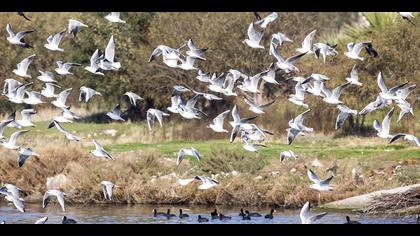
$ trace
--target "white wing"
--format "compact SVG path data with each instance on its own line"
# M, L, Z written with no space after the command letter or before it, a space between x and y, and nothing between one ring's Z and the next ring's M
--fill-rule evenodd
M110 62L114 62L115 51L115 47L114 36L112 35L107 45L105 52L105 59L106 59Z

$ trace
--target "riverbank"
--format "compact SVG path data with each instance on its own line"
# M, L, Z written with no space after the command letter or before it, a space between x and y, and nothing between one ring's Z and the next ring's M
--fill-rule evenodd
M300 208L307 200L317 205L379 190L415 184L420 180L420 152L417 147L406 144L387 145L379 139L350 137L337 139L326 136L315 135L301 138L291 147L278 140L272 140L265 144L269 147L256 154L244 151L240 143L231 144L226 140L200 141L175 141L156 143L139 143L115 141L115 136L110 135L98 137L116 160L110 161L95 158L89 155L89 150L94 149L90 139L85 139L80 143L69 143L60 138L47 136L42 140L32 140L29 135L22 140L23 144L30 143L35 152L39 153L42 157L30 157L22 168L17 168L17 153L1 149L0 154L0 178L2 183L12 183L22 188L26 201L40 203L47 188L58 188L66 192L66 203L71 204L107 203L103 197L100 182L108 179L121 187L115 189L112 203L175 204L219 205L236 206L275 206L289 208ZM308 179L304 165L310 167L323 179L334 173L325 170L332 169L336 172L332 183L335 191L322 193L318 203L318 192L308 188L311 183ZM178 179L190 178L196 175L212 176L220 182L219 187L208 190L197 190L198 182L183 187L178 184ZM176 159L178 150L184 147L194 147L202 153L202 162L188 158L177 168ZM286 159L283 163L279 159L279 152L290 149L300 156L297 160ZM46 147L45 142L51 144Z

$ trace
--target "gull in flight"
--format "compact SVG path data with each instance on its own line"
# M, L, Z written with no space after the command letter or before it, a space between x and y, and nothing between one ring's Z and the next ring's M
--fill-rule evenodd
M54 76L52 72L48 71L46 71L44 72L39 70L39 73L41 73L41 75L37 77L37 79L45 83L57 83L57 81L53 79Z
M311 76L303 81L304 82L301 82L303 86L307 86L306 83L313 80L313 88L312 86L308 86L307 92L310 93L315 96L325 97L323 93L322 92L322 87L324 82L328 80L330 80L330 78L324 75L320 74L311 74Z
M75 63L64 63L64 62L60 60L61 61L57 61L58 68L55 69L56 72L61 75L72 75L74 74L68 71L73 67L77 66L81 66L81 64Z
M409 113L413 115L414 117L414 111L412 105L408 102L404 100L400 99L395 101L397 105L400 109L399 117L398 118L397 123L400 123L405 114Z
M334 176L330 176L330 177L324 180L320 180L318 176L310 169L308 169L307 172L307 174L309 178L314 184L310 185L310 188L313 189L320 191L333 191L333 189L330 185L330 183Z
M224 120L230 111L231 110L227 110L220 114L215 118L213 120L213 124L211 124L207 127L210 128L216 132L228 132L227 130L223 128Z
M372 102L367 105L363 110L359 112L359 115L365 116L369 113L378 109L380 109L388 105L392 104L392 102L393 101L384 99L380 96L378 96L375 101Z
M13 93L22 83L16 80L12 79L8 78L10 79L5 79L4 82L3 92L2 95L4 95L10 99L12 97Z
M148 64L159 56L162 55L164 62L169 66L174 68L177 67L177 62L180 57L181 53L182 54L180 50L187 45L183 44L180 48L176 49L174 49L170 47L164 45L160 45L155 48L152 53L148 60Z
M291 145L296 138L300 135L305 135L305 132L313 132L313 128L309 128L303 125L304 119L307 114L312 110L310 109L307 110L296 117L294 119L290 120L288 124L291 127L285 130L289 133L287 135L288 145Z
M211 188L215 187L220 183L216 180L208 177L200 176L195 176L194 178L188 179L179 179L178 183L182 186L186 186L187 185L195 180L199 180L203 183L198 187L198 189L203 190L211 189Z
M95 146L95 150L91 150L90 153L96 157L102 157L108 160L114 160L114 159L104 148L104 147L95 140L93 140L93 142Z
M14 119L6 119L8 120L4 120L0 122L0 139L4 139L5 138L4 134L4 130L10 123L14 121Z
M300 212L300 217L302 224L313 224L317 221L324 217L324 216L328 214L327 212L322 213L310 216L310 203L308 202L306 202L302 208Z
M66 108L62 108L63 111L57 116L53 119L59 123L73 123L74 119L75 120L81 119L75 113Z
M210 72L206 73L204 73L200 68L198 71L198 75L196 76L196 80L197 79L202 82L206 83L210 83L210 82L212 75L211 77ZM216 75L214 74L213 74L214 76Z
M337 107L340 111L340 112L336 120L336 122L335 129L337 130L341 128L349 116L350 115L357 116L358 112L355 110L353 110L344 105L338 105Z
M278 32L277 34L273 34L272 37L270 47L278 48L276 47L283 45L283 43L288 42L292 43L293 41L286 36L285 34ZM270 49L269 55L271 55L271 51Z
M30 131L28 130L21 130L23 131L18 131L13 133L10 137L9 141L7 142L4 140L0 140L3 146L4 147L8 149L15 150L19 149L20 147L16 145L16 139L22 135Z
M321 89L325 96L323 99L325 102L331 104L336 105L343 104L343 102L338 99L340 98L342 91L352 83L348 82L335 88L332 92L327 88L325 83L322 83Z
M46 191L43 197L43 200L42 205L43 203L43 208L46 208L49 203L51 199L51 197L56 197L58 202L59 203L61 207L63 212L65 212L65 202L64 197L67 195L63 192L58 190L50 190Z
M171 106L166 108L168 109L167 110L173 113L179 113L179 104L181 104L182 100L180 96L178 95L176 95L171 97Z
M398 99L397 100L398 103L398 100L405 100L414 90L415 92L416 86L416 84L412 84L414 85L411 85L403 89L401 88L397 90L396 95Z
M115 45L114 36L112 35L109 41L105 50L105 54L104 59L101 59L99 65L100 68L104 70L118 70L121 68L121 64L120 62L116 62L114 61L115 53Z
M195 108L196 102L197 102L200 95L195 95L186 102L180 101L178 104L178 108L179 114L183 117L187 119L201 119L202 115L207 115L200 111L199 109Z
M32 46L25 42L23 38L30 33L34 32L34 30L31 30L19 32L16 34L14 33L11 25L9 24L7 24L6 28L7 32L9 35L7 38L8 42L14 45L18 45L23 47L26 48L32 48Z
M362 86L363 84L359 82L358 72L356 68L356 65L354 65L351 72L350 77L348 77L347 76L346 81L353 85Z
M393 136L393 137L389 139L389 144L390 144L402 138L407 141L415 142L419 148L420 146L420 139L413 135L402 133L400 133Z
M149 130L153 130L152 129L154 122L155 118L157 119L161 127L163 126L163 116L168 116L170 115L166 113L159 110L150 108L147 112L147 121L149 129Z
M302 106L307 109L309 108L309 105L305 104L304 101L305 93L306 91L301 82L298 82L295 86L295 94L290 94L288 100L293 103L297 105Z
M25 97L27 87L32 85L33 83L34 82L31 82L21 85L14 90L12 92L8 97L9 97L9 101L13 102L14 103L19 104L24 103L25 100L24 95Z
M323 58L324 64L326 61L326 57L329 56L337 56L338 54L338 53L333 46L331 46L328 44L321 43L317 43L313 45L314 50L316 58L318 59L320 54L324 57Z
M57 51L64 52L64 49L60 48L59 49L59 45L65 34L66 30L65 29L60 32L54 35L50 35L47 39L48 44L44 44L44 47L52 51Z
M68 33L72 35L73 38L76 38L77 34L81 27L89 27L81 22L77 20L71 19L69 20L68 29Z
M2 124L8 127L16 128L19 129L24 128L17 122L16 117L16 111L13 111L8 117L6 120L2 121ZM3 129L2 131L4 132L4 127L2 127ZM4 136L2 136L2 139L4 139Z
M255 27L255 25L254 23L250 23L247 33L248 35L248 39L243 40L243 43L245 43L252 48L259 48L264 49L264 46L262 46L261 47L260 42L264 34L265 29L261 29L259 32Z
M380 97L387 100L394 100L398 99L397 95L396 94L398 90L399 90L407 84L407 82L404 83L400 85L395 86L389 89L387 88L385 84L384 79L381 72L378 74L377 81L378 85L381 91L379 94Z
M32 78L31 75L28 75L27 72L29 65L33 62L34 58L36 55L34 54L30 56L21 61L18 65L17 63L17 69L14 69L13 72L15 74L18 76L25 78Z
M181 58L177 59L182 63L176 66L179 68L185 70L198 70L198 68L194 67L194 63L196 59L195 58L191 56L187 56L185 60Z
M196 158L199 162L201 160L201 156L197 149L193 148L184 148L180 149L178 155L177 161L176 163L178 167L186 156L192 156Z
M187 44L187 45L189 49L190 50L186 52L187 55L195 59L206 60L203 56L204 56L204 53L209 49L207 48L198 49L195 45L192 39L190 37L187 43Z
M44 103L42 100L42 94L40 92L32 91L30 92L26 91L26 93L28 96L28 97L23 99L23 101L25 104L32 105L36 105Z
M50 102L55 106L59 108L69 108L69 106L65 105L66 101L72 90L72 88L68 88L70 89L63 90L63 91L59 93L58 97L54 101Z
M113 110L113 111L107 113L106 115L113 120L120 121L121 121L125 122L125 118L124 120L121 116L122 115L121 108L120 104L117 104Z
M412 13L413 12L398 12L399 14L402 18L402 19L407 21L413 25L415 26L415 23L411 20L414 19L414 17Z
M371 41L367 41L365 42L361 42L357 43L351 42L347 44L347 47L348 51L344 53L349 58L363 61L365 59L359 56L359 55L362 49L365 48L369 55L373 55L375 57L377 56L377 52L373 49L372 43Z
M100 71L101 69L99 65L100 61L99 51L97 48L91 57L90 62L90 66L86 66L84 69L96 75L100 75L102 76L105 74Z
M262 17L256 12L254 12L255 17L256 15L257 21L255 23L260 25L260 27L264 29L267 28L268 25L273 22L278 18L278 16L277 12L273 12L264 18L260 18Z
M198 92L193 90L193 92L197 95L202 96L207 100L211 101L212 100L223 100L223 99L213 94L201 92Z
M240 129L241 133L241 140L244 141L250 141L261 142L265 141L266 135L266 134L275 135L272 132L267 130L261 129L257 126L255 124L251 124L251 128L247 129ZM230 137L233 138L235 137Z
M120 12L110 12L109 14L104 17L106 19L111 22L116 23L126 23L126 21L120 19Z
M93 96L97 95L101 96L103 95L99 92L93 89L83 86L80 88L79 102L81 102L83 101L87 103Z
M123 94L128 97L130 101L131 104L135 106L136 106L136 101L139 100L139 101L144 100L143 98L133 92L130 91Z
M298 158L298 154L297 156L293 151L289 150L290 151L282 151L280 154L280 161L282 162L287 158L292 158L296 160Z
M224 73L223 73L218 76L215 75L217 74L213 74L209 81L210 84L208 86L209 90L210 90L217 93L222 93L224 88L224 83L226 76L224 76Z
M271 63L267 71L262 72L263 74L263 76L261 77L265 82L275 84L280 84L276 81L275 76L276 78L276 71L277 71L275 63Z
M224 95L229 96L237 96L237 93L233 91L234 89L235 84L236 80L234 75L229 72L225 78L224 82L223 80L223 85L221 91Z
M23 199L19 197L19 193L20 189L13 185L7 184L6 183L5 187L0 188L0 194L1 194L5 195L5 199L10 202L12 202L15 207L21 212L24 213L25 211L24 201ZM6 186L8 185L9 187ZM15 188L10 188L13 187Z
M17 14L25 19L25 20L30 21L31 21L30 18L27 17L24 13L25 12L17 12Z
M120 187L109 181L102 181L100 184L102 185L104 197L106 201L107 200L111 201L112 199L113 191L114 187Z
M244 93L243 100L244 98L245 103L249 106L249 110L257 114L264 114L266 109L276 102L276 99L272 101L267 103L261 104L258 103L256 94L254 94L253 98L252 98Z
M250 143L246 140L248 139L242 138L242 140L245 144L243 146L244 149L251 152L258 152L260 148L264 147L268 147L266 145L260 144Z
M311 49L313 48L312 43L314 37L317 30L314 30L311 32L305 37L303 43L302 41L302 46L295 51L297 51L301 53L306 53L310 54L313 53Z
M33 109L25 109L20 112L22 117L21 120L16 120L15 117L16 113L15 112L8 118L13 118L13 120L17 123L18 127L18 128L27 127L35 127L31 120L31 116L37 114L37 112ZM16 126L11 126L14 127Z
M64 134L67 139L71 141L75 141L79 142L81 139L81 138L65 130L61 126L56 120L53 120L53 121L49 126L48 128L56 127L60 132Z
M57 88L61 89L62 88L58 85L54 83L45 83L45 86L41 92L41 93L44 97L51 98L56 98L60 96L54 93L55 89L56 88Z
M19 151L20 154L18 160L18 166L21 167L23 166L27 159L31 156L41 157L40 156L40 155L34 152L33 152L31 148L21 148Z
M378 124L380 123L376 120L374 120L373 126L377 132L377 135L381 138L389 139L395 137L392 135L390 135L390 131L391 119L394 112L394 108L392 108L387 114L383 121L382 120L382 124Z
M262 72L251 77L245 78L242 83L242 84L238 86L238 88L245 92L257 93L261 93L258 88L259 82L261 80Z
M44 224L48 221L48 217L44 217L40 219L35 222L34 224Z
M232 115L233 121L230 121L230 124L233 128L231 133L230 142L233 142L240 130L253 130L255 127L256 126L248 122L256 118L257 116L241 119L240 118L237 106L235 105L233 109L232 110Z
M296 55L290 57L285 60L282 57L279 53L274 47L270 47L271 54L275 57L277 61L276 65L279 69L283 70L287 73L289 73L293 71L299 72L299 69L295 66L293 64L309 52L306 52Z

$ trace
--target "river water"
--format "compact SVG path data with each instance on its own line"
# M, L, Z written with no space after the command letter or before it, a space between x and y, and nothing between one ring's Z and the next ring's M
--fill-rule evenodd
M84 205L66 206L66 212L62 212L60 206L52 202L45 210L39 205L26 204L26 213L19 213L13 206L9 206L2 203L0 206L0 221L6 221L6 224L32 224L37 220L46 216L50 217L46 223L53 224L61 223L62 216L74 219L79 223L84 224L198 224L197 219L199 214L211 220L207 223L202 224L277 224L300 223L299 210L287 210L277 209L272 220L256 217L249 221L245 221L238 216L239 208L230 208L221 206L217 206L218 212L227 215L232 216L232 220L223 221L210 219L210 213L214 208L198 206L166 206L136 205ZM364 224L411 224L416 222L415 217L379 217L365 216L352 212L335 212L329 211L329 213L317 223L324 224L341 224L345 222L345 216L349 215L352 220L357 220ZM173 214L179 215L179 209L182 208L185 213L191 216L183 220L176 217L170 219L162 218L154 218L152 212L155 207L160 212L165 212L169 208ZM267 215L270 209L264 209L250 208L251 213L257 211L263 215ZM313 209L314 214L320 210Z

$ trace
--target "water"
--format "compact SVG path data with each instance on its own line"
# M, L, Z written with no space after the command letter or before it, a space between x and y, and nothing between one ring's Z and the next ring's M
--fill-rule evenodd
M232 220L223 221L217 220L211 220L210 213L214 208L198 206L162 206L140 205L86 205L66 206L66 212L61 212L60 208L57 204L51 203L45 210L39 205L26 204L26 213L20 213L12 206L4 205L0 205L0 221L6 221L7 224L32 224L37 220L46 216L50 217L46 223L53 224L61 223L61 218L65 215L69 218L75 219L78 223L87 224L111 224L115 223L124 224L198 224L197 219L199 214L210 219L210 222L202 224L277 224L300 223L299 210L286 210L278 209L274 214L274 219L270 220L263 217L258 218L254 218L250 221L244 221L238 216L239 208L232 208L217 206L218 212L227 215L232 216ZM329 212L329 214L317 222L323 224L327 223L332 224L341 224L345 222L345 216L348 215L354 220L360 221L364 224L411 224L416 222L415 217L407 217L403 218L393 217L380 217L364 216L350 212ZM185 219L179 219L177 216L171 219L161 218L154 218L152 212L155 207L160 212L165 212L169 208L173 214L178 215L181 207L185 213L191 216ZM257 211L264 216L271 210L251 208L250 212ZM319 212L316 208L313 212Z

